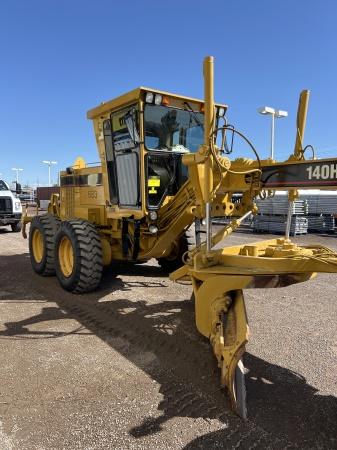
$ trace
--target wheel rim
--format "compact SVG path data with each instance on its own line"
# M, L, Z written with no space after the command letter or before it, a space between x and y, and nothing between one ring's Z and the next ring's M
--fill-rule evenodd
M74 266L74 254L72 244L68 237L64 236L63 236L60 243L59 248L58 254L59 258L60 266L62 272L65 277L69 277L72 274Z
M41 263L44 253L44 245L42 233L37 229L36 228L33 232L32 245L34 258L37 263Z

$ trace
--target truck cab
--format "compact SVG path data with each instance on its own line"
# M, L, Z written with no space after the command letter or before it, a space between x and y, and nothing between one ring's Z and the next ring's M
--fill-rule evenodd
M0 179L0 226L5 226L10 225L13 232L19 232L21 229L21 225L22 207L20 199L16 197L10 189L7 183ZM16 193L20 193L20 185L16 183Z

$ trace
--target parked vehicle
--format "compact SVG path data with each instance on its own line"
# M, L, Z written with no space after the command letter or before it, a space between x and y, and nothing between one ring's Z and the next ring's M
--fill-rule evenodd
M20 199L13 194L6 182L0 179L0 226L10 225L13 232L17 232L21 231L21 227L22 207ZM20 184L16 183L16 195L20 194L21 190Z

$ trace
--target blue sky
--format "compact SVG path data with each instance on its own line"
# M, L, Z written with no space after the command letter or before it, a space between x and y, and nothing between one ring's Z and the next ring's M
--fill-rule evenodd
M2 0L0 8L0 172L7 181L14 179L11 167L22 167L21 182L45 184L48 178L47 167L41 164L42 159L57 159L59 170L71 164L79 154L89 162L98 160L91 123L86 118L86 111L100 102L142 85L198 97L203 96L202 61L205 55L215 56L216 100L229 104L228 120L252 140L262 157L268 156L270 120L256 113L257 106L268 105L287 110L290 117L276 122L276 157L281 160L287 158L293 149L295 133L295 117L299 93L304 87L312 90L305 142L315 145L320 157L337 156L337 2L332 0L320 2L309 0L231 0L173 0L167 1L149 0L120 2L103 0L96 2L85 0Z

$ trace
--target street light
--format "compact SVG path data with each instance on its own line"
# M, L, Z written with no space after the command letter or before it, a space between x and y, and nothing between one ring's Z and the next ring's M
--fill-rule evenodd
M266 115L271 115L272 120L271 123L271 142L270 155L270 159L274 160L274 144L275 124L275 117L278 118L283 118L288 116L288 112L286 111L275 109L271 107L265 106L264 107L260 107L257 111L261 114Z
M57 161L44 160L41 162L48 165L48 185L51 186L51 165L56 165L57 163Z
M13 171L16 171L16 182L19 183L19 171L23 171L23 169L21 168L12 168Z

